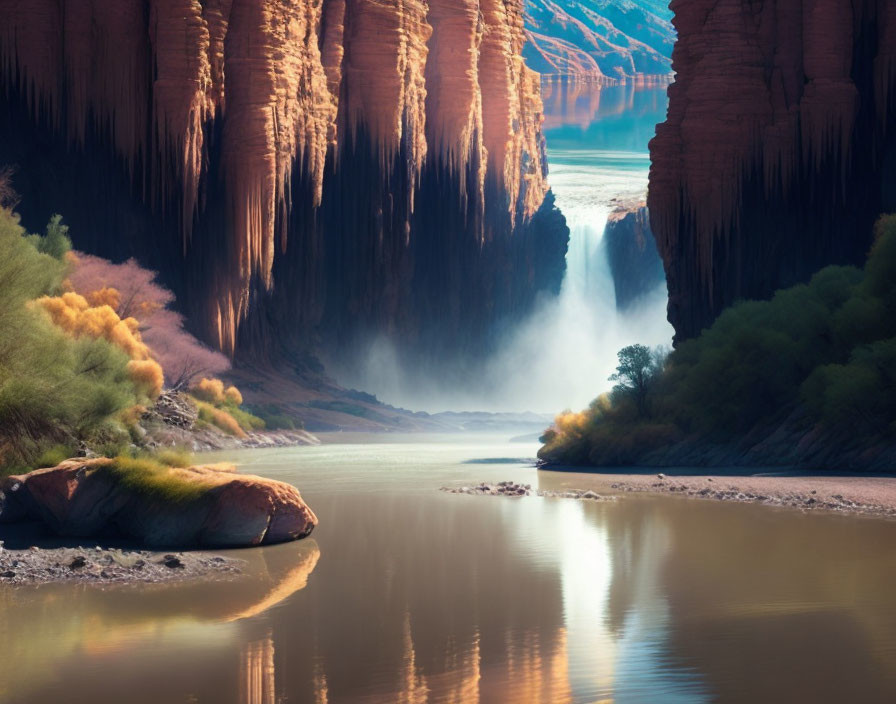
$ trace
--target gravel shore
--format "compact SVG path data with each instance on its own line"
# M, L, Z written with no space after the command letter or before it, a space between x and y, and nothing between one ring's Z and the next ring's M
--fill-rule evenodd
M453 487L441 487L440 490L447 493L515 497L520 497L533 495L542 497L565 498L599 501L615 500L615 497L598 493L592 490L578 490L574 489L555 491L534 489L528 484L520 484L510 481L503 481L496 484L481 483L469 486Z
M552 471L539 474L539 488L507 481L490 484L485 482L465 486L441 487L442 492L485 496L566 498L597 501L613 500L619 495L629 493L662 493L701 499L760 504L804 510L821 510L884 517L896 517L896 477L835 476L709 475L570 473Z
M10 549L0 546L0 586L71 582L99 584L142 583L159 583L194 579L201 577L231 578L242 573L243 561L201 552L156 552L141 550L90 548L83 547Z
M702 499L742 502L793 508L805 511L818 510L886 517L896 517L896 477L879 476L773 475L704 475L598 473L566 473L552 472L544 473L543 483L556 490L573 489L590 489L599 493L663 493Z

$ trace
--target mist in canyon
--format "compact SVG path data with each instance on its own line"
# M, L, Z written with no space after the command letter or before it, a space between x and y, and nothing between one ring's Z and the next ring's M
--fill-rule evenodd
M339 384L375 394L382 402L410 409L428 411L555 412L564 408L581 408L612 385L607 379L616 367L618 349L630 344L669 345L674 331L666 318L667 294L664 281L648 289L622 313L618 309L604 235L608 217L616 208L629 207L645 200L649 165L648 142L653 137L656 124L664 119L667 101L665 86L577 84L558 82L544 85L545 125L550 185L571 232L565 274L558 296L542 294L531 315L522 323L505 328L484 360L453 366L416 363L402 354L401 341L380 335L364 347L328 366Z

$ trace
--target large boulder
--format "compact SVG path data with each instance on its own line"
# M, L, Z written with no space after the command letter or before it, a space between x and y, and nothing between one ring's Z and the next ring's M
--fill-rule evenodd
M114 535L129 538L151 547L240 547L278 543L307 537L317 524L317 518L292 485L252 475L242 475L215 465L185 468L163 468L148 463L132 462L124 466L117 459L70 459L58 466L0 480L0 524L38 518L59 535L87 537Z

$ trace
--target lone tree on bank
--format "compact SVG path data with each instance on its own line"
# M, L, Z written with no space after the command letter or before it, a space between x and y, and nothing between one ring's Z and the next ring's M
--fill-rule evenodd
M619 363L614 374L609 377L610 381L617 382L613 392L627 395L634 399L639 416L644 417L648 416L648 395L651 384L657 372L658 367L654 353L647 346L636 344L621 349L618 353L618 359Z

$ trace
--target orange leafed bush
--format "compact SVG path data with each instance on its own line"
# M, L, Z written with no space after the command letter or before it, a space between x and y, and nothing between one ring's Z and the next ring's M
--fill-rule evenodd
M199 420L209 423L229 434L238 437L245 437L246 433L235 418L226 411L215 407L208 402L198 401Z
M227 402L231 403L237 406L242 405L243 401L242 395L238 389L234 386L231 386L224 390L224 396Z
M555 419L555 426L560 433L582 433L586 428L589 420L585 412L572 412L568 411L558 415Z
M104 288L84 294L91 306L96 307L106 305L118 312L121 301L121 294L117 289L109 287Z
M220 379L214 378L203 378L193 387L192 392L194 396L210 403L218 405L224 402L224 384Z
M87 335L94 338L103 338L119 347L133 359L142 360L150 358L149 349L143 342L138 331L139 323L133 318L121 319L112 307L105 305L93 307L85 297L75 293L69 292L57 297L44 296L36 300L36 304L49 313L54 323L74 336Z
M246 435L235 419L228 413L219 409L213 409L214 424L226 432L238 437L243 437Z
M162 368L157 362L151 359L145 360L131 360L127 366L128 372L132 380L140 392L151 398L155 399L161 394L164 384L164 377Z
M121 318L133 317L139 320L142 340L152 351L153 357L162 365L168 385L177 389L185 388L200 377L221 374L230 368L229 359L204 345L185 329L185 320L181 314L169 308L174 302L174 294L156 281L156 273L141 266L133 259L117 264L105 259L80 252L69 252L67 256L69 267L68 277L64 283L67 289L84 295L93 306L105 304L113 308Z
M195 397L217 406L227 403L238 406L242 404L243 398L239 390L233 386L225 387L224 382L216 378L203 378L190 390Z
M110 305L92 306L85 297L73 292L69 292L57 297L44 296L36 300L35 304L47 312L53 323L74 337L86 336L98 339L104 339L123 350L132 360L128 367L133 381L138 388L153 399L161 393L164 380L162 368L152 357L151 352L140 336L138 320L129 317L122 320Z

